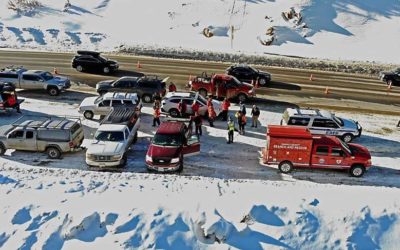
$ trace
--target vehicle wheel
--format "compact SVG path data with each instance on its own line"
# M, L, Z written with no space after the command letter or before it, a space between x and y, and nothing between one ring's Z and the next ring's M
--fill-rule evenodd
M126 154L124 154L121 160L120 167L125 167L127 163L127 158Z
M392 80L389 80L389 78L386 82L388 86L392 86L392 82L393 84Z
M83 71L83 67L80 65L78 65L77 64L76 69L78 72L82 72Z
M104 67L103 69L103 73L108 74L110 73L110 68L108 67Z
M145 103L151 103L152 101L152 97L149 95L143 95L143 97L142 98Z
M48 147L46 151L48 155L49 158L52 159L59 159L61 157L61 153L60 150L55 147Z
M170 116L173 117L179 117L179 115L180 115L178 110L176 109L171 109L169 112Z
M286 173L284 174L290 173L293 169L293 165L292 163L288 161L283 161L285 162L281 162L278 167L281 173Z
M58 96L60 92L60 91L59 89L54 87L49 87L47 91L50 96Z
M351 142L353 139L353 135L348 133L346 135L345 133L342 137L342 140L347 143Z
M6 151L6 150L5 146L1 143L0 144L0 155L4 155Z
M239 94L238 97L239 102L245 102L247 100L247 96L244 94Z
M133 139L132 143L135 144L137 142L138 138L138 133L136 132Z
M83 114L86 119L91 120L93 119L94 115L92 111L85 111L84 114Z
M183 163L184 165L183 161L183 157L181 154L180 159L180 164L178 169L177 172L179 172L179 173L183 171Z
M260 86L264 86L263 87L267 85L268 82L266 78L260 78L259 81Z
M102 90L98 92L100 96L102 96L108 92L106 90Z
M199 92L199 94L205 98L207 98L207 91L204 89L200 89Z
M365 167L361 165L355 165L351 167L350 172L350 176L355 177L359 177L363 176L363 175L365 172Z

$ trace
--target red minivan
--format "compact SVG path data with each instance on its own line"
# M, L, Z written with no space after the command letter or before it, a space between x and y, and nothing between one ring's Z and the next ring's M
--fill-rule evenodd
M162 172L183 171L183 163L184 157L201 153L200 152L200 144L197 136L193 136L187 125L181 121L164 121L159 127L156 132L148 149L145 162L148 169L153 171Z
M371 155L367 148L357 144L349 143L347 144L334 136L327 136L323 135L319 136L312 135L308 129L303 127L294 127L270 125L267 131L267 146L263 150L263 163L269 165L278 165L279 170L283 173L290 173L294 167L329 169L338 169L349 170L350 175L354 177L361 177L371 165Z

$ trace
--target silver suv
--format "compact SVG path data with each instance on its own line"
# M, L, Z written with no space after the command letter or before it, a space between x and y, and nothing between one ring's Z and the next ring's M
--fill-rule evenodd
M0 69L0 81L8 83L12 83L16 88L33 90L36 89L43 89L47 91L49 95L54 96L59 95L61 91L65 91L67 89L71 87L70 81L68 78L59 76L53 76L50 72L41 70L28 70L22 67L17 67L12 66Z
M163 99L161 103L161 111L168 113L173 117L179 117L178 105L181 100L183 100L183 102L186 106L186 111L189 115L193 113L191 106L195 100L199 106L199 114L204 116L208 113L207 101L204 97L197 92L169 92ZM220 102L216 100L212 100L213 106L217 116L221 113L222 109Z
M356 137L361 136L362 128L359 123L353 120L348 119L340 118L336 116L332 113L328 111L324 110L312 109L301 109L289 108L284 111L283 117L281 121L281 125L287 125L304 126L308 127L311 133L318 135L320 134L337 136L347 143L352 141Z
M96 115L105 116L111 112L113 108L127 107L132 106L136 107L140 109L141 107L141 102L136 93L129 93L111 92L105 94L102 96L88 97L83 100L79 107L78 111L83 114L85 118L91 120Z
M27 119L23 116L12 124L6 125L0 127L0 155L3 155L7 149L11 149L38 152L47 152L50 159L57 159L61 157L62 153L75 151L75 150L80 149L80 147L84 138L84 133L79 119L54 118L49 118L39 119L39 117L35 117L34 119Z

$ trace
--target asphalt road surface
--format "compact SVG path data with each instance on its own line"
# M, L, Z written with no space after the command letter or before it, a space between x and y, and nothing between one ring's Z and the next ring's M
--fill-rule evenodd
M341 73L305 70L260 66L256 68L270 72L274 80L265 88L259 88L256 92L259 97L266 100L286 101L302 105L312 103L325 107L340 107L362 111L369 111L394 114L400 114L400 87L394 87L389 90L386 85L375 77ZM71 67L72 53L60 53L0 50L0 68L10 65L22 65L27 68L53 71L54 67L63 75L70 77L73 82L94 87L99 80L114 79L123 76L137 76L141 74L155 74L161 77L170 77L169 81L175 82L179 89L183 89L191 76L199 75L203 72L212 73L222 73L230 65L226 63L168 59L120 55L109 55L110 58L119 61L121 70L111 75L105 75L89 73L80 73ZM136 68L139 61L142 68ZM312 73L314 80L309 80ZM353 106L354 101L360 103ZM325 93L328 87L329 93Z

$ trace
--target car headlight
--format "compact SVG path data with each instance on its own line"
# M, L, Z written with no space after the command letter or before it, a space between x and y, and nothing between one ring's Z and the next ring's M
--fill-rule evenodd
M177 158L173 158L171 159L171 163L178 163L180 159L179 158L178 156Z
M252 89L248 91L249 94L253 94L254 93L254 89Z
M86 158L90 160L95 160L95 155L91 154L86 154Z
M111 158L111 160L116 161L116 160L120 160L122 157L122 155L113 155Z
M146 154L146 162L152 162L152 157Z

